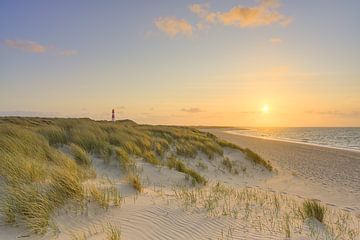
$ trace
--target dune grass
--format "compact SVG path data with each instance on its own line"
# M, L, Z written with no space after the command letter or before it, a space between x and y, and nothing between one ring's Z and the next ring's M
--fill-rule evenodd
M268 236L280 236L273 239L285 239L282 236L293 239L359 239L360 235L359 227L360 222L360 218L357 213L351 213L345 210L337 208L326 208L322 203L312 200L302 200L298 198L287 194L274 192L263 189L247 187L243 188L227 186L221 183L217 183L203 188L190 188L183 186L174 189L174 196L178 200L187 211L196 210L197 213L203 211L210 217L214 217L227 216L242 222L249 228L255 229L260 233L264 233ZM312 221L305 221L304 220L316 219L322 224ZM241 223L241 229L244 229Z
M110 240L121 240L121 232L120 228L110 223L108 223L105 228L106 236L107 238L105 239Z
M315 219L322 223L324 221L325 215L327 210L325 206L318 202L313 200L308 200L304 201L301 209L300 210L301 215L303 219Z
M118 161L121 169L131 173L135 172L136 165L134 159L141 159L153 165L166 165L168 154L176 154L185 158L194 158L201 152L211 159L217 156L223 157L223 147L229 147L240 150L242 149L234 145L221 140L211 134L202 132L188 127L139 125L130 121L118 121L114 123L103 121L94 121L86 118L78 119L45 118L0 117L0 214L5 216L7 223L23 225L33 232L43 234L52 226L52 217L55 209L60 208L70 201L82 205L87 196L83 187L83 181L95 175L90 158L91 154L103 158L105 162ZM194 170L176 161L174 168L192 178L193 183L206 184L206 179ZM245 153L256 163L261 164L271 170L271 165L249 150ZM142 192L142 184L138 175L134 174L130 178L131 183L137 191ZM101 196L94 190L92 198L97 198L100 203L104 202ZM71 152L69 156L63 153L62 145L67 145Z
M243 151L250 160L257 164L261 165L270 171L273 171L273 168L270 162L265 160L259 155L251 150L247 148L243 150Z
M233 165L234 165L232 161L228 158L227 157L223 159L222 164L230 173L232 172L234 167Z
M72 153L74 158L79 165L88 166L91 164L91 161L89 156L87 152L83 149L77 145L73 143L70 146L71 153Z
M142 192L143 188L140 177L138 174L130 173L128 176L128 180L129 184L131 184L136 191L140 193Z
M199 184L206 185L207 182L206 179L194 170L189 168L180 160L173 156L172 156L168 159L167 164L167 166L171 169L173 168L178 171L183 173L191 177L192 177L193 183L197 183Z

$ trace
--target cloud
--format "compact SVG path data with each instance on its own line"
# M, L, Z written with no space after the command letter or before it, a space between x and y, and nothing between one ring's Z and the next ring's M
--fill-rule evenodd
M27 111L0 111L0 116L12 116L29 117L55 117L59 116L59 113L55 112L45 112Z
M161 31L165 33L172 38L180 34L191 36L195 30L200 30L209 29L212 25L219 24L227 26L232 26L240 28L250 28L254 27L267 26L275 24L286 26L291 23L292 19L291 17L286 16L279 12L280 5L280 0L261 0L259 4L251 7L237 6L232 7L230 10L221 12L222 11L211 11L209 4L193 4L189 5L189 10L197 15L201 20L193 26L187 20L174 17L159 17L154 22L155 26ZM278 38L269 39L274 44L278 44L282 42L282 40Z
M211 23L217 23L243 28L266 26L273 24L279 24L285 26L289 24L292 19L280 13L278 9L280 6L280 0L262 0L258 5L251 7L236 6L232 8L228 11L222 12L211 12L208 5L193 4L189 7L191 11L198 15L203 21Z
M38 54L46 52L48 49L48 47L32 41L22 40L5 40L4 43L7 46L25 51L34 53L38 53Z
M320 111L316 111L310 110L305 112L309 114L326 115L332 116L349 117L355 117L360 116L360 111L342 111L334 110Z
M198 108L193 107L191 108L183 108L179 111L181 111L189 113L195 113L204 112L202 110Z
M185 20L183 19L179 19L175 17L159 17L154 22L156 27L160 30L165 33L170 37L174 37L179 34L182 34L186 36L191 36L193 32L193 28L192 25Z
M193 4L189 6L190 11L191 11L197 15L201 18L207 21L208 22L215 23L217 15L216 13L212 12L209 11L209 5L207 4Z
M270 37L269 42L275 45L280 44L284 41L283 40L279 38L271 38Z
M54 55L61 56L73 56L78 54L79 53L75 50L65 50L50 46L41 44L33 41L25 40L8 39L3 41L3 44L11 48L20 49L20 50L32 53L39 54L49 53Z

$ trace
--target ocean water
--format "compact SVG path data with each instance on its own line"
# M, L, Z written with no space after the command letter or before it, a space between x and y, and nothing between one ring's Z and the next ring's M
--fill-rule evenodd
M343 149L360 151L360 127L338 128L322 128L312 127L290 128L278 128L273 127L269 128L249 128L241 130L237 130L227 131L228 133L264 138L269 139L286 141L300 143L310 144L323 146Z

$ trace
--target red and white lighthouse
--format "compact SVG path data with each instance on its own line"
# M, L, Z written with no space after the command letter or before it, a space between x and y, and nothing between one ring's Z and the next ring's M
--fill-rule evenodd
M115 122L115 111L116 110L112 109L112 122Z

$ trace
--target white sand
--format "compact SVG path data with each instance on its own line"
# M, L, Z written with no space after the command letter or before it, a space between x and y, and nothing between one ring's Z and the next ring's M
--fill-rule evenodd
M231 209L240 208L239 217L217 215L212 217L205 211L200 200L191 207L184 207L183 203L174 194L174 189L180 189L184 186L191 190L191 183L185 180L185 174L163 167L156 167L138 160L137 165L140 170L144 191L138 195L132 187L128 185L125 174L121 172L115 162L108 165L104 164L102 160L94 157L93 162L97 172L97 178L84 184L91 184L104 185L110 182L118 188L124 198L121 207L112 206L106 211L92 204L86 214L76 214L68 207L58 212L54 218L59 228L59 233L55 237L49 233L42 239L72 239L73 235L86 235L87 239L107 239L102 226L110 223L121 228L121 239L284 239L284 232L268 217L266 212L254 211L252 217L244 218L245 205L231 205ZM221 163L221 158L211 160L200 154L196 159L183 159L192 168L207 178L209 187L219 182L235 189L243 189L248 186L260 192L264 190L279 193L280 204L286 206L289 197L289 203L300 201L306 198L314 198L328 204L331 209L345 209L353 216L358 212L360 206L358 185L351 183L359 180L359 155L343 151L258 139L226 134L223 129L207 129L218 136L243 147L248 147L271 161L275 165L277 173L270 173L262 167L253 165L240 151L226 149L225 154L234 164L239 171L238 175L229 173ZM0 239L16 239L22 235L27 237L21 239L37 239L40 237L32 236L28 237L25 229L5 226L0 226ZM292 239L312 239L305 232L309 230L305 227L303 231L293 235ZM343 164L352 164L344 167Z
M237 135L226 133L225 129L206 129L221 138L239 145L240 146L251 149L270 161L275 165L279 172L279 175L263 184L278 191L283 191L305 197L318 199L329 204L360 213L360 152L342 150L305 144L301 144Z

